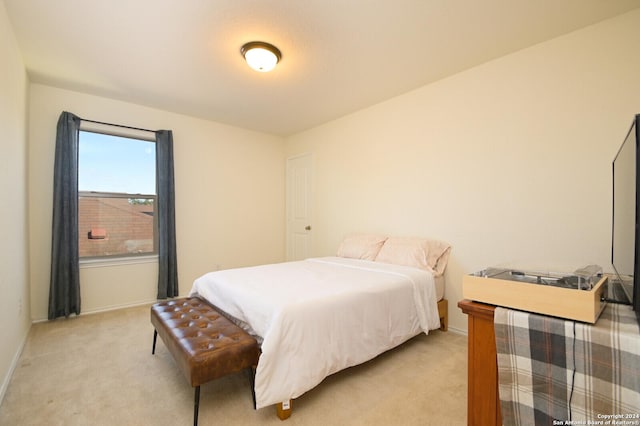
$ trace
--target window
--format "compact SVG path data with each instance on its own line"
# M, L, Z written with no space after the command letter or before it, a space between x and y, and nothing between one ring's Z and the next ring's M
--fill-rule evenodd
M85 130L81 129L79 134L78 179L78 203L79 255L81 259L157 254L156 178L156 141L140 138Z

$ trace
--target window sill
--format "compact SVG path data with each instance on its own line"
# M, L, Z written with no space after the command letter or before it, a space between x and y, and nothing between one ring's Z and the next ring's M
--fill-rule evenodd
M81 269L88 268L93 268L117 266L151 263L158 263L158 257L157 253L152 255L136 256L122 257L91 259L82 259L78 262Z

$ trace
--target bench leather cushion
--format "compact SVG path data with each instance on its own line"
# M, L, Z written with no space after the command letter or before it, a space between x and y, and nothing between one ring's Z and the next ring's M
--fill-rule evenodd
M230 321L201 299L194 297L165 301L154 304L151 309L151 321L161 338L190 383L193 388L212 380L257 365L259 354L259 350L256 340Z

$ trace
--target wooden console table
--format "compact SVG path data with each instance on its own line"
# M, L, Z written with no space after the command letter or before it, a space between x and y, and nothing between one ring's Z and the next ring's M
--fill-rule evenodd
M462 312L468 315L468 400L467 425L474 426L502 425L500 402L498 391L498 376L495 337L494 330L494 314L495 306L466 300L461 300L458 305Z

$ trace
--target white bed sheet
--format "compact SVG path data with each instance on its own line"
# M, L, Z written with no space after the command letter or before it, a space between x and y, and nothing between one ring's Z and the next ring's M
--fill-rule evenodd
M433 274L417 268L335 257L327 257L275 264L211 272L195 280L189 296L200 296L228 314L247 324L262 338L262 353L257 367L255 384L256 402L259 408L296 398L317 385L327 376L343 369L366 361L420 333L440 328Z

